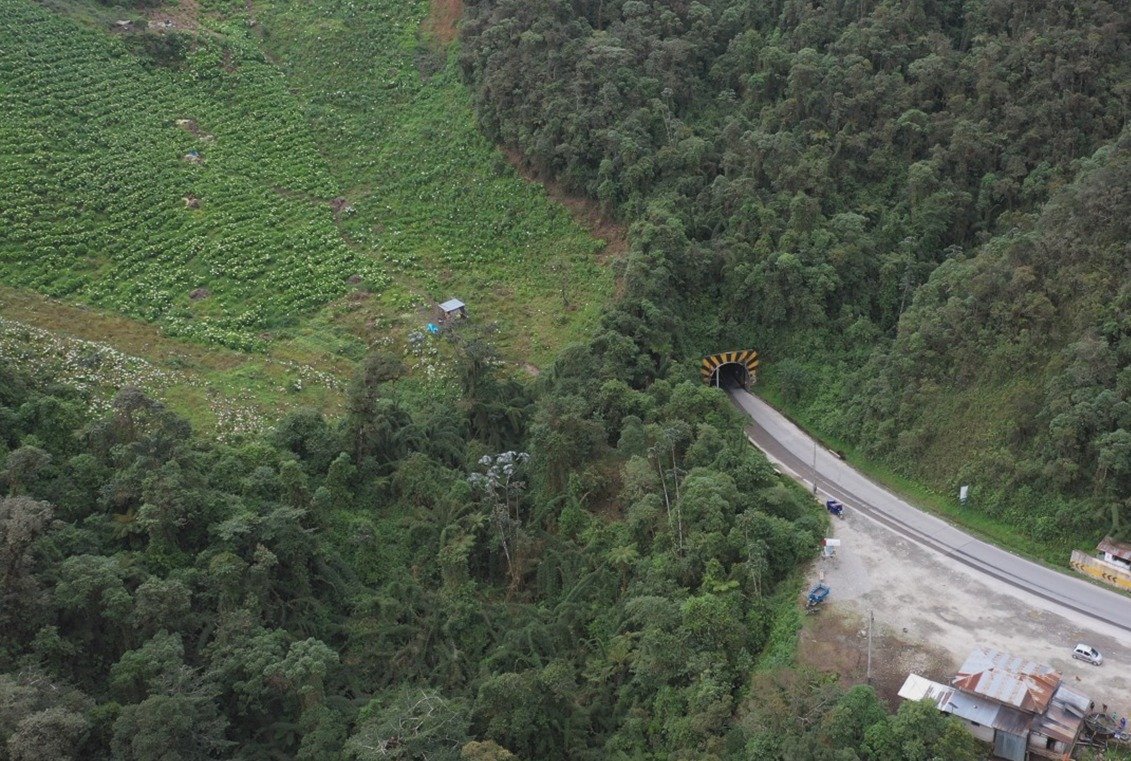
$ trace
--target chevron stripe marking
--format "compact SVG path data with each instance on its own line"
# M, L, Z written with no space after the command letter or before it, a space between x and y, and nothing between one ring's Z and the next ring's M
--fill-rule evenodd
M757 350L748 349L723 352L702 357L700 368L701 379L710 386L712 376L723 364L744 364L749 374L749 378L753 383L759 363Z

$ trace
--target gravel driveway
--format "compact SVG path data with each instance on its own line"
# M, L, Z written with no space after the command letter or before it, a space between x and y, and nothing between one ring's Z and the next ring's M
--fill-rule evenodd
M854 634L859 638L870 610L875 616L875 632L889 652L873 654L874 668L902 672L901 665L913 668L919 663L925 671L944 670L946 674L922 674L943 681L957 669L975 646L984 645L1043 663L1060 671L1065 681L1111 711L1131 716L1131 645L1116 631L1084 630L1070 618L1040 607L1010 586L904 538L848 506L845 519L832 519L834 536L842 541L836 559L818 561L812 572L814 581L822 572L832 591L826 606L830 615L853 623ZM1104 654L1105 665L1096 667L1071 658L1071 650L1078 641L1092 644ZM834 626L809 626L803 638L822 639L822 631L834 631Z

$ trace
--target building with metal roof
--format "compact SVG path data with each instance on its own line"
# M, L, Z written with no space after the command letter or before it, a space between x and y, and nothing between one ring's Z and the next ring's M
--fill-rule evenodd
M1131 543L1121 542L1115 540L1108 536L1103 539L1097 546L1097 550L1105 561L1122 568L1126 570L1131 568Z
M1090 698L1061 684L1061 674L1050 667L989 648L981 647L972 652L950 685L944 685L911 673L898 693L901 698L912 700L930 699L944 712L959 718L975 737L993 745L994 756L1012 761L1026 761L1031 758L1068 759L1084 727L1084 718L1094 706Z
M970 654L952 681L954 686L966 692L992 699L998 702L1032 713L1042 712L1048 704L1061 680L1061 674L1050 667L1006 653L980 646Z
M1095 557L1080 550L1072 550L1070 563L1073 569L1107 584L1126 590L1131 590L1131 543L1117 541L1108 535L1097 545Z
M1029 741L1030 754L1057 759L1069 756L1085 725L1085 717L1092 709L1094 704L1089 697L1061 685L1054 694L1048 709L1034 719Z

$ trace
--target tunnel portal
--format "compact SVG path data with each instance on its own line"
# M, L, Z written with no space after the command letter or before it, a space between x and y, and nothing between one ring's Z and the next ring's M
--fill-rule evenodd
M753 350L740 350L709 355L703 358L701 364L701 376L705 384L717 387L738 387L747 388L755 382L758 363L758 353Z

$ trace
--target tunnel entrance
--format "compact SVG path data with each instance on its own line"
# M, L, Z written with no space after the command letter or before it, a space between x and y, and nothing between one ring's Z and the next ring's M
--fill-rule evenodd
M713 373L713 382L711 385L725 389L738 388L747 388L749 381L749 372L745 365L738 363L726 363L719 366Z
M753 350L743 350L710 355L703 358L701 364L701 378L708 385L723 388L747 388L756 381L756 373L758 365L757 352Z

